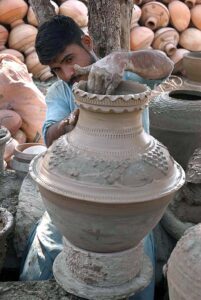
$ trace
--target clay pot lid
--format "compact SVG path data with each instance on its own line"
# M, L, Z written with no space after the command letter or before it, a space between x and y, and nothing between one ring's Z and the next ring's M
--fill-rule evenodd
M199 224L194 226L187 230L178 242L176 246L173 250L167 264L166 269L169 287L172 291L174 289L178 298L173 299L179 299L179 295L183 299L200 299L200 293L201 273L200 271L201 267L201 224ZM185 297L182 296L185 295Z
M132 111L142 109L147 105L150 99L149 97L151 93L151 89L146 85L140 84L136 82L127 80L128 81L122 81L116 89L113 95L100 95L89 93L87 91L87 81L81 81L73 85L73 92L75 96L75 101L79 106L92 111L113 112L118 112L116 113L127 111Z

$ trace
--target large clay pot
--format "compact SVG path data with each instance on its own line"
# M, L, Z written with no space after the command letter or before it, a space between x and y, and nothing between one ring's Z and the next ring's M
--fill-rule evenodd
M88 25L88 10L85 4L80 1L70 0L69 0L60 5L59 14L62 15L71 17L80 27L84 27Z
M179 41L180 46L191 51L201 51L201 31L196 28L189 28L187 29L181 33Z
M201 226L200 224L193 227L186 231L185 235L179 240L170 257L167 264L166 269L168 284L169 292L169 296L170 300L187 300L191 299L196 300L201 300L201 292L200 288L201 282L201 237Z
M2 25L0 25L0 51L4 49L5 49L5 45L7 41L8 37L8 30Z
M201 53L199 52L189 52L184 55L182 63L185 74L185 76L188 80L198 82L201 84Z
M120 299L133 294L135 289L133 283L137 276L141 275L143 256L142 250L140 245L143 238L158 222L162 216L166 207L174 194L184 182L184 173L181 168L170 156L166 148L150 136L144 132L142 125L142 111L149 101L150 91L146 86L133 82L122 82L115 91L114 95L99 95L87 93L85 81L74 85L74 93L76 101L80 108L79 120L74 130L55 141L45 154L37 157L32 160L30 167L31 174L38 184L45 205L54 223L64 236L64 250L56 259L54 263L54 274L57 280L65 289L85 298L94 299ZM95 270L95 263L97 267L92 280L86 284L87 278L92 278L91 270ZM126 270L129 265L129 275ZM121 270L121 276L117 270ZM146 277L145 286L148 282Z
M196 27L201 30L201 3L200 5L196 5L195 7L191 9L191 18L192 22L194 25Z
M143 5L142 10L142 15L140 20L141 24L153 30L155 30L162 27L166 27L168 25L169 21L169 12L166 6L159 2L153 1Z
M21 0L1 0L0 3L0 23L6 24L10 24L12 28L13 27L16 26L22 23L23 23L23 19L25 16L27 12L28 8L28 6L25 1Z
M5 149L6 142L10 139L11 136L9 131L4 127L0 127L0 173L3 173L4 169L4 161L3 157Z
M155 49L161 50L165 52L168 56L172 56L176 51L179 39L179 35L177 31L175 29L168 27L157 30L155 33L154 40L152 44L152 47Z
M152 135L166 146L175 160L181 164L185 170L188 162L195 149L201 147L201 116L200 112L201 100L201 92L181 89L168 92L162 93L153 100L150 105L150 130Z
M138 23L139 20L141 16L141 8L138 6L134 4L132 11L131 25L131 29L137 26L139 26Z
M27 55L34 51L35 43L36 36L38 31L34 26L27 24L22 24L18 26L13 28L10 33L8 41L9 47L11 48L19 51L25 53L25 55Z
M52 77L53 77L53 75L50 70L49 66L42 65L39 60L37 53L34 51L27 56L25 60L27 68L28 68L29 73L32 73L34 78L38 78L42 81L45 81Z
M10 54L16 57L21 61L23 62L25 61L24 56L22 53L14 49L3 49L5 50L0 51L0 55L2 53L6 54Z
M149 48L154 38L154 34L152 30L148 28L143 26L138 26L140 27L135 27L131 30L130 35L130 47L132 51Z
M28 11L27 15L27 19L28 23L34 26L38 27L38 21L35 15L31 6L30 5ZM57 4L53 1L50 0L51 3L54 7L56 15L57 13L58 15L59 9L59 8Z
M188 28L190 22L191 16L190 10L189 9L183 2L179 1L172 1L168 6L169 11L170 15L170 22L176 30L180 32Z
M170 57L172 61L173 61L175 65L174 64L174 69L172 73L173 74L179 74L177 73L183 74L183 60L184 54L189 53L189 51L185 49L181 48L180 48L178 49L177 49L175 53L171 56Z
M0 273L1 273L4 263L6 255L7 248L6 245L6 239L9 233L11 233L12 230L14 226L14 219L11 213L6 209L1 207L0 210Z

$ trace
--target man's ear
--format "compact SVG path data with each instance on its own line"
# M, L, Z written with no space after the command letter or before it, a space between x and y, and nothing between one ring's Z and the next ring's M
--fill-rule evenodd
M88 35L84 35L81 37L81 41L84 47L85 47L90 51L94 50L93 49L93 42L90 36Z

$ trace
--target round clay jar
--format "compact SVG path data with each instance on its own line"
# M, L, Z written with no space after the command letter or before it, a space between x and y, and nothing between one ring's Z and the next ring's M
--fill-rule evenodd
M142 15L140 20L141 24L153 30L155 30L162 27L166 27L168 25L169 21L169 12L166 6L159 2L153 1L143 5L142 10Z
M148 28L143 26L139 26L132 29L130 33L130 47L132 51L143 49L146 49L150 47L154 38L154 34L152 30Z
M0 52L1 53L3 53L12 55L16 57L21 61L23 62L25 61L24 56L22 53L14 49L5 49L1 51Z
M188 9L187 5L180 1L172 1L168 6L169 11L170 15L170 22L175 29L180 32L188 28L190 22L191 16L191 14L189 8Z
M69 0L60 5L59 14L62 15L71 17L80 27L84 27L88 25L88 9L84 3L80 1L70 0Z
M172 56L176 51L179 39L179 35L177 31L173 28L169 27L165 27L167 28L162 28L156 31L155 33L154 40L152 44L153 49L157 49L165 52L168 56Z
M7 41L8 37L8 30L2 25L0 25L0 51L4 49L5 49L5 45Z
M200 30L201 30L201 4L194 6L191 10L191 19L194 26Z
M16 26L22 23L23 23L23 19L25 16L27 12L28 8L28 6L25 1L21 0L1 0L0 3L0 23L6 24L10 24L12 28L13 27Z
M201 54L200 52L190 52L185 54L184 53L183 62L182 60L183 68L185 73L185 77L191 81L193 81L200 82L201 85Z
M193 28L191 27L182 32L180 35L179 43L181 47L191 51L201 51L201 31L196 28Z

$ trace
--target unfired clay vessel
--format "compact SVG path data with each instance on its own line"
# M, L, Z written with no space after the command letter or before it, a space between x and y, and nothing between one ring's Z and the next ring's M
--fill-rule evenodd
M170 22L176 30L180 32L188 28L190 22L191 16L191 14L189 8L188 9L187 5L180 1L172 1L168 6L169 11L170 15Z
M181 164L185 170L188 162L188 161L196 148L201 147L201 117L200 113L201 99L201 92L193 90L185 90L183 86L183 89L174 90L170 92L162 93L153 100L150 105L150 130L152 135L163 143L169 150L174 159Z
M179 42L180 46L188 50L193 51L201 51L201 31L196 28L191 27L182 32L180 36Z
M152 30L144 26L138 26L140 27L135 27L131 30L130 35L130 47L132 51L143 49L146 49L150 47L152 43L154 38L154 34Z
M155 49L161 50L165 52L168 56L172 56L176 51L179 39L179 35L177 31L174 28L168 27L157 30L155 33L154 40L152 44L152 47Z
M0 25L0 51L4 49L5 49L5 45L7 41L8 37L8 30L2 25Z
M197 27L200 31L201 29L201 3L200 5L196 5L195 7L191 9L191 18L192 22L196 28Z
M189 52L184 55L182 63L183 64L183 68L185 71L185 76L188 80L197 82L197 83L201 84L201 53L199 52Z
M166 27L168 25L169 21L169 12L166 6L159 2L153 1L143 5L142 10L142 15L140 21L142 24L143 25L153 30L155 30L162 27Z
M1 0L0 3L0 23L6 24L10 24L12 28L13 27L16 26L22 23L23 23L23 19L25 16L27 12L28 8L28 6L25 1L21 0Z
M186 231L185 235L179 240L170 257L167 264L166 269L169 291L169 296L170 300L201 300L201 288L200 290L201 282L201 226L200 224L193 227Z
M142 110L149 102L150 90L146 86L133 82L122 82L112 95L99 95L87 93L86 82L82 81L73 88L76 101L80 108L79 120L74 130L60 138L48 149L46 153L33 159L30 168L31 174L38 184L44 202L53 221L64 236L64 250L56 259L54 263L54 276L64 289L81 297L91 299L119 299L127 297L148 284L151 275L148 260L143 266L143 252L141 246L141 240L159 221L166 207L174 194L184 183L184 173L180 166L171 158L166 148L150 136L144 132L142 125Z

